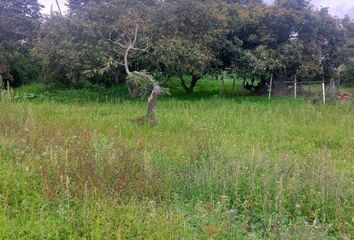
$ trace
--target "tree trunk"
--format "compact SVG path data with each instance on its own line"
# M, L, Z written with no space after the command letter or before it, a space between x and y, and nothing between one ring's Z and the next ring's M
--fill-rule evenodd
M197 83L200 78L197 76L192 76L191 87L190 85L191 91L191 93L193 93L194 87L195 87Z
M156 119L155 115L154 110L155 109L158 98L161 92L161 89L159 85L155 84L154 83L154 87L148 99L147 110L147 116L150 123L153 124L156 122Z
M188 87L185 82L183 78L183 76L181 76L179 77L181 81L181 85L186 93L188 92Z
M114 75L114 83L117 85L121 84L120 83L119 77L120 71L118 66L115 70Z
M125 70L127 74L127 75L131 75L131 73L129 69L128 56L129 52L131 49L131 47L127 47L126 51L125 49L124 58L124 64Z
M140 90L139 86L136 85L131 83L127 82L127 87L129 94L129 95L131 98L135 98L139 96L140 92Z
M191 95L193 93L194 87L195 87L197 83L200 78L196 76L192 76L192 78L190 86L187 86L187 85L184 80L183 77L180 77L181 81L181 84L186 93L186 94Z

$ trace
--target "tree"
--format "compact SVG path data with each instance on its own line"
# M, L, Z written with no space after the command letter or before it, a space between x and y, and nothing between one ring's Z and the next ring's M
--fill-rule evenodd
M198 81L207 73L213 71L212 68L218 66L216 55L219 49L215 47L218 40L222 35L226 28L226 17L222 9L223 3L216 1L201 1L179 0L177 1L169 1L160 5L156 12L155 21L157 30L154 31L158 37L156 44L153 47L154 53L157 57L160 68L168 77L174 75L180 78L181 85L187 94L191 94ZM190 84L187 85L185 77L190 77Z
M211 54L202 45L179 37L175 37L168 40L161 40L161 43L156 45L158 46L155 53L158 57L163 70L169 76L178 76L181 82L183 88L187 94L192 94L197 82L203 75L205 73L211 59ZM190 86L187 85L185 77L189 76L191 77Z
M350 56L354 56L354 20L347 16L345 16L341 21L341 25L343 26L343 30L345 35L346 43L346 53Z
M69 9L71 14L72 14L79 10L83 7L92 2L98 3L98 1L94 0L68 0L68 1L67 5Z
M354 58L352 58L348 63L344 65L344 67L342 75L342 80L343 84L349 86L353 86L354 84Z
M0 3L0 48L2 48L3 56L0 60L0 66L3 77L2 78L12 82L12 84L19 84L28 81L36 80L40 71L39 63L34 59L30 51L33 46L33 41L40 26L40 19L41 17L40 10L43 6L38 3L37 0L2 0Z
M2 0L0 3L0 41L2 45L5 49L13 48L25 44L31 44L32 40L40 26L40 21L39 21L41 17L40 10L43 6L38 3L37 0Z
M259 44L264 46L268 49L275 52L274 56L282 66L275 74L275 81L292 80L295 74L298 74L301 81L312 80L319 77L323 66L325 70L326 78L330 78L335 70L343 60L343 49L345 42L345 37L338 20L328 14L328 9L313 10L312 6L308 0L277 0L274 5L266 8L263 15L259 19L257 30Z
M248 76L260 80L263 90L272 72L276 82L290 80L296 75L300 81L313 80L319 77L323 65L326 78L333 76L334 72L351 55L350 50L353 25L351 20L347 18L340 20L329 15L326 9L316 10L308 0L277 0L273 5L266 5L260 0L147 0L106 0L102 1L90 0L71 0L69 4L71 14L67 16L55 16L43 25L38 46L44 60L45 72L66 85L83 85L84 82L113 84L117 79L129 76L129 72L145 70L163 73L167 77L176 76L180 79L181 85L186 92L191 94L198 81L205 75L219 72L230 68L239 75ZM125 47L133 38L136 27L138 36L134 45L141 47L146 51L137 51ZM133 95L139 88L128 84L128 91Z
M52 17L46 21L43 25L36 44L36 49L37 55L43 59L44 74L46 83L50 84L68 86L81 87L88 83L96 84L101 83L105 83L107 75L103 74L100 76L86 73L86 71L94 69L98 66L103 66L108 60L110 56L105 43L100 42L99 34L97 34L95 26L81 18L76 16L70 17L57 15Z
M150 94L148 98L147 111L146 117L150 123L154 124L156 120L154 112L158 98L161 93L161 88L158 83L154 78L144 71L137 71L131 72L129 66L129 55L131 51L147 52L148 46L144 49L139 48L136 46L138 41L139 19L135 21L130 22L124 27L127 27L133 23L135 24L134 28L130 31L126 28L119 37L114 40L108 39L115 45L119 47L124 50L123 57L123 63L125 71L127 75L127 84L129 92L132 97L135 97L143 93L145 95L146 93L142 91L148 85L152 85L152 89Z

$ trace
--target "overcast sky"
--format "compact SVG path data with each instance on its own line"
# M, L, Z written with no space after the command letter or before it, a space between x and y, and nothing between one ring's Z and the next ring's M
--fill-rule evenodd
M350 17L354 18L354 0L312 0L313 5L317 7L317 8L322 7L329 7L329 10L332 15L336 15L340 17L347 15L352 16ZM265 2L270 3L274 2L274 0L264 0Z
M313 4L317 7L329 7L330 9L330 13L337 16L342 17L345 15L348 15L354 18L354 0L312 0ZM57 7L55 1L56 0L39 0L39 2L43 4L45 7L44 11L45 13L49 13L51 5L53 4L53 9L57 11ZM58 0L59 4L64 12L67 9L65 5L66 0ZM274 1L275 0L264 0L268 3L270 3Z
M45 13L49 13L50 11L51 5L53 5L53 10L56 11L58 10L57 5L55 0L39 0L39 4L40 3L45 6L45 9L42 11ZM58 0L59 4L61 8L61 10L65 12L67 8L65 5L66 0Z

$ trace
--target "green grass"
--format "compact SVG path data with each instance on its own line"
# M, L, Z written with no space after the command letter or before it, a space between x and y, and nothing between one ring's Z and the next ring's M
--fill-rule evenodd
M263 97L252 97L218 98L218 83L205 81L196 90L196 96L190 99L178 94L163 98L158 103L157 113L158 123L155 127L134 124L131 120L144 114L146 101L130 100L122 95L123 89L52 90L47 92L40 85L24 87L16 90L14 100L5 98L0 103L0 223L0 239L339 239L350 239L354 232L352 220L353 213L354 103L343 104L313 105L301 99L283 98L274 98L270 101ZM213 91L207 90L207 84L215 87Z

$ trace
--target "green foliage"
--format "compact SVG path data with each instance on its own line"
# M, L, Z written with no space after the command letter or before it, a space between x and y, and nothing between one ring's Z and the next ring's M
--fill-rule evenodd
M276 81L290 80L296 73L299 81L318 80L321 76L321 70L323 65L326 79L333 77L337 68L351 55L352 28L353 24L349 18L337 19L331 16L326 9L313 9L309 1L278 0L272 5L266 5L259 1L193 1L189 0L167 1L121 1L74 0L69 2L70 14L66 16L53 16L43 24L39 40L36 48L43 59L46 83L67 86L81 87L87 84L104 83L109 86L117 82L117 74L121 80L124 76L122 66L126 43L133 40L134 28L139 28L134 51L130 51L128 58L129 68L133 71L147 70L151 72L162 72L166 77L177 76L181 79L181 85L190 94L203 75L223 71L229 68L240 75L258 78L263 82L268 80L272 71ZM189 86L185 83L184 76L191 76L191 82ZM136 49L148 46L143 52Z
M10 66L11 72L15 80L15 82L11 84L14 86L19 86L19 85L32 83L39 80L42 72L42 67L40 59L36 58L32 54L28 53L26 54L16 51L11 53L8 57L8 62Z
M343 85L352 86L354 85L354 59L351 59L344 67L344 69L342 73L342 77L341 81L345 84Z
M97 44L93 26L87 23L82 19L74 17L69 18L67 17L55 16L48 20L42 27L41 39L37 41L36 50L37 54L43 59L45 82L49 84L65 86L83 87L87 82L98 83L102 80L103 76L97 76L97 79L93 76L87 77L86 72L103 65L109 58L107 51L101 48L101 44ZM73 32L78 35L74 37ZM111 76L108 74L103 77ZM110 80L113 81L113 76Z
M2 74L6 74L6 80L11 82L11 85L15 86L37 80L41 72L41 65L40 61L32 56L31 49L38 30L40 26L40 20L41 16L40 11L42 7L37 0L2 0L0 4L0 70ZM6 69L5 73L2 70Z
M153 88L153 86L149 78L145 76L140 75L135 73L133 73L127 77L127 86L132 88L132 90L134 90L138 91L138 94L140 98L144 99L148 97Z
M127 77L127 86L131 92L136 90L136 92L141 99L146 99L150 96L151 92L153 89L154 85L152 81L156 81L152 76L145 72L140 73L134 72L132 74ZM161 95L168 95L170 94L168 89L162 87L161 90Z
M211 59L211 54L199 44L192 41L186 40L182 38L174 38L167 41L161 42L158 47L155 53L158 57L160 62L164 65L164 69L166 73L170 76L177 76L181 77L185 75L192 75L200 77L203 76L206 70Z
M181 78L181 86L190 93L204 74L213 74L228 69L241 75L258 78L265 82L273 71L275 81L290 80L296 73L299 81L318 80L321 76L323 67L326 80L334 77L337 68L353 55L353 21L348 17L341 19L331 16L326 8L318 9L313 8L309 0L279 0L271 5L266 5L261 1L227 1L223 0L207 1L178 0L174 1L138 0L131 1L115 0L72 0L68 1L69 14L64 16L53 15L44 21L39 32L41 6L36 0L16 1L3 0L0 6L0 39L7 56L19 52L23 53L23 57L12 69L19 84L31 81L36 76L28 76L28 68L32 68L30 51L37 36L36 52L43 62L44 81L49 85L59 85L69 87L81 87L92 84L114 85L126 76L122 67L125 48L123 44L133 40L134 28L139 27L134 51L130 51L128 58L129 68L133 71L147 70L151 72L162 72L167 78L176 75ZM188 87L182 76L191 76L192 80ZM145 51L135 51L146 46ZM35 64L36 72L40 68ZM5 65L9 64L7 58Z
M69 0L67 5L68 5L69 8L71 13L74 13L79 10L86 5L91 2L96 2L98 1L90 0Z
M270 73L268 72L274 72L279 71L283 68L282 63L277 57L275 51L271 49L267 49L267 47L262 45L258 47L252 52L247 52L246 54L251 64L252 70L254 75L266 75Z
M159 103L156 113L160 123L153 128L144 125L138 127L130 121L132 115L143 113L146 102L125 99L117 102L81 99L88 104L71 103L68 99L65 104L50 100L18 102L0 102L0 122L1 129L0 142L0 238L9 239L48 239L52 238L75 239L211 239L279 239L279 235L291 239L327 239L350 238L353 232L352 217L352 181L353 132L352 123L354 109L352 104L334 105L312 105L301 100L293 101L287 98L268 100L259 97L230 99L208 98L197 101L193 99L164 98ZM52 93L55 99L65 98L76 92L72 100L85 95L81 90L63 90ZM42 86L37 85L19 89L22 94L43 92ZM198 87L211 88L215 82L204 79ZM92 89L90 94L102 93L103 89Z
M16 47L21 43L18 41L23 41L22 44L29 45L32 43L32 40L35 35L36 30L38 30L40 23L40 18L41 16L40 11L43 6L39 4L37 0L2 0L0 3L0 41L3 46L8 50L12 48Z

